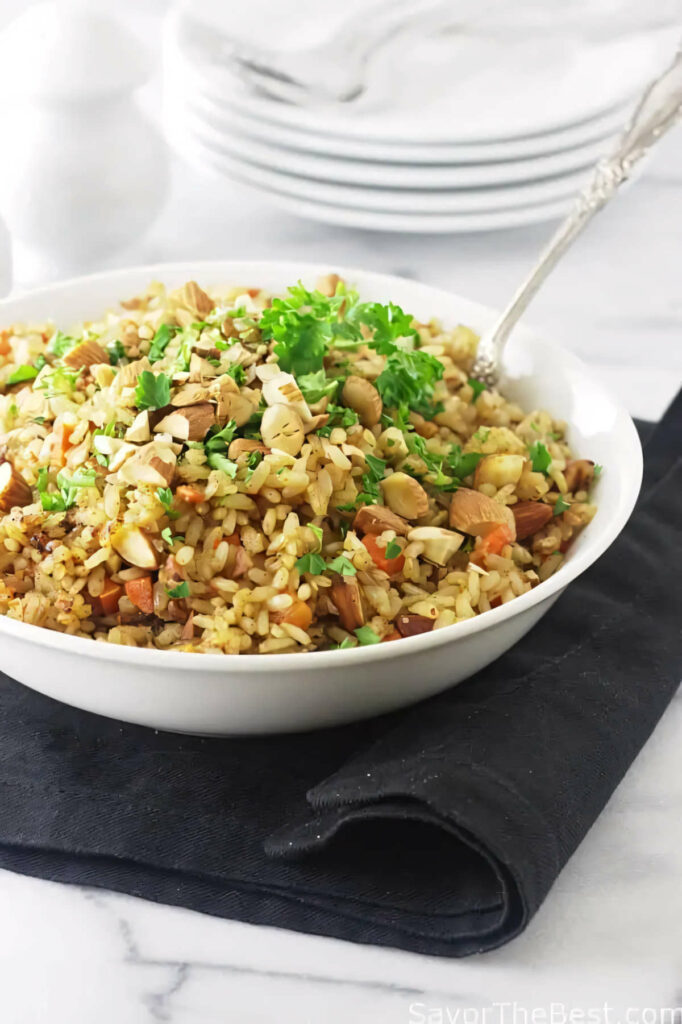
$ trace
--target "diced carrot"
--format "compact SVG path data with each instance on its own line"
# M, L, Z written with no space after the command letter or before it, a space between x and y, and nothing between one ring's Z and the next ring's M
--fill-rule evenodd
M405 557L401 554L393 558L386 558L385 553L385 548L380 547L375 535L368 533L363 538L363 543L367 549L377 567L385 572L389 575L395 575L401 572L405 563Z
M179 500L183 501L190 504L199 504L205 500L205 496L203 491L191 485L182 485L177 488L175 493Z
M61 468L66 464L66 454L71 446L70 439L75 427L72 425L62 423L55 431L55 439L53 443L53 464Z
M278 623L287 623L304 630L307 630L311 624L313 615L309 606L304 601L295 600L289 608L282 612L274 613L273 620Z
M5 356L10 355L11 347L9 343L9 340L11 336L10 332L6 330L0 330L0 355Z
M475 556L484 557L491 554L498 555L506 545L513 541L513 535L510 527L506 524L501 524L492 530L482 539L482 544L476 549ZM472 556L472 562L478 560Z
M125 585L125 592L132 604L145 614L152 614L154 611L153 588L151 576L145 576L133 580L127 581Z
M118 612L118 602L124 591L122 586L113 582L110 578L106 578L103 589L99 596L91 599L94 615L110 615Z
M401 634L397 630L393 630L392 632L388 634L383 638L381 642L387 642L396 640L401 639Z

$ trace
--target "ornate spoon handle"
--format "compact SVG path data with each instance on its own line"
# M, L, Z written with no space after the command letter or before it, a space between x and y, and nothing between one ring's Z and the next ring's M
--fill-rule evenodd
M571 211L559 227L533 269L516 292L493 328L481 337L472 375L491 385L498 379L501 351L513 328L546 278L560 259L598 211L606 205L623 182L628 179L634 166L649 150L682 116L682 48L677 51L671 66L648 87L612 153L596 165L592 179L578 195Z

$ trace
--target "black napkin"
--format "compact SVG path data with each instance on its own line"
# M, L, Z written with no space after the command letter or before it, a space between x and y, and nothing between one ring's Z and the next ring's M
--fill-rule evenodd
M3 677L0 689L0 866L39 877L105 887L222 916L434 954L461 955L502 945L524 928L651 732L677 687L682 659L680 579L682 540L681 394L647 442L645 490L630 525L599 563L572 585L549 614L513 650L466 683L417 707L367 723L308 735L236 740L188 738L121 724L63 706Z

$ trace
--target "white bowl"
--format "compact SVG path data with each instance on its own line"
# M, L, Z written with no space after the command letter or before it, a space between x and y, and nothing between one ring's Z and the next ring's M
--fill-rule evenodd
M505 393L528 409L543 407L570 424L569 439L576 452L605 466L595 494L599 509L593 522L577 539L560 571L529 593L473 619L433 632L391 643L346 650L284 655L204 655L122 647L64 635L0 616L3 671L36 690L64 702L103 715L160 729L207 734L257 734L309 729L340 724L402 707L441 691L472 675L509 649L546 613L565 587L597 559L617 537L632 511L641 484L642 454L636 430L627 412L592 378L587 368L573 355L525 328L518 328L505 351ZM300 278L312 285L319 275L334 270L358 287L364 299L396 302L419 318L439 317L447 326L462 322L481 330L490 324L495 312L457 296L413 281L353 269L296 263L228 261L158 265L93 275L53 285L0 302L0 323L52 318L63 328L83 318L95 318L118 300L138 293L154 278L175 287L192 277L207 285L234 284L280 291Z

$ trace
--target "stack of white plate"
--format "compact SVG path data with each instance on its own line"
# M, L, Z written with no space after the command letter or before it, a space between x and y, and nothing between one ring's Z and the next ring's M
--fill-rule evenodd
M181 155L195 164L260 190L272 203L292 213L332 224L378 230L418 232L463 232L491 230L554 219L562 215L596 160L607 150L626 119L634 97L659 66L668 41L657 35L629 36L613 42L558 49L491 38L426 37L399 63L384 60L383 79L376 76L366 94L356 102L297 106L256 92L232 69L203 60L187 42L187 15L175 10L167 19L164 41L165 124L168 138Z

